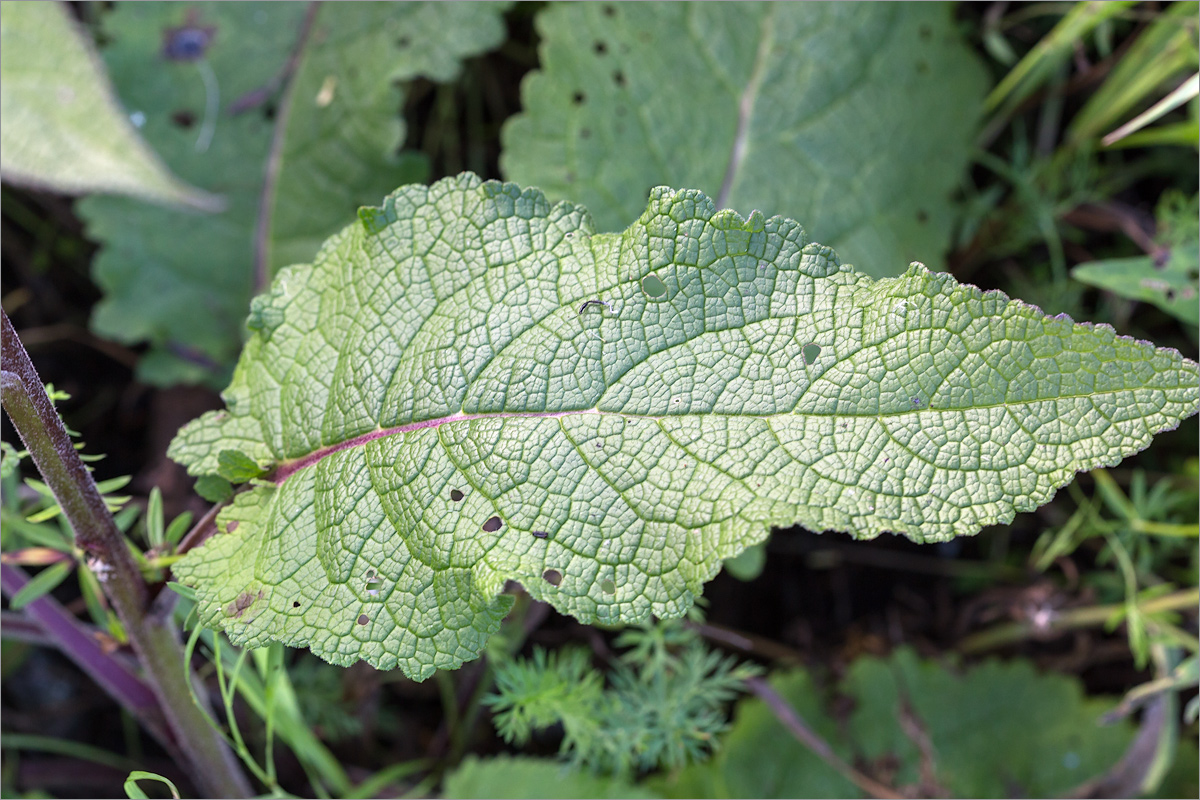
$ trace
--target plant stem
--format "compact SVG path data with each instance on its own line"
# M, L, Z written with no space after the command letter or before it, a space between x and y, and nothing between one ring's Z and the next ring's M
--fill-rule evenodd
M77 544L90 555L93 565L120 620L162 710L173 741L163 742L167 747L181 751L191 777L200 791L216 797L248 797L253 791L230 752L189 696L190 675L176 629L169 614L149 612L147 588L125 541L49 399L39 377L6 313L0 311L3 369L0 373L0 399L33 461L54 494L75 533Z
M1056 614L1046 623L1039 625L1031 621L1010 622L981 631L963 639L957 648L960 653L969 654L996 648L1034 637L1045 637L1052 633L1103 624L1114 615L1125 610L1125 603L1070 609ZM1200 587L1175 592L1140 603L1138 608L1145 614L1193 609L1200 603Z

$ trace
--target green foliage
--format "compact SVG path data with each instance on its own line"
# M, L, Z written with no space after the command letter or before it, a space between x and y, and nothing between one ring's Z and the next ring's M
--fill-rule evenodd
M804 671L779 674L771 683L842 759L888 775L892 786L909 789L917 796L996 797L1012 795L1055 797L1112 767L1136 733L1131 723L1101 727L1097 722L1109 703L1084 697L1079 680L1058 675L1039 675L1030 663L990 661L964 671L952 671L934 661L922 661L909 649L900 649L887 659L859 658L833 691L824 690ZM651 785L668 796L751 797L861 797L861 791L812 752L790 737L760 699L743 700L725 745L710 762L653 781Z
M223 386L242 341L245 310L253 293L261 292L278 266L311 259L322 241L354 218L358 205L374 201L398 184L424 178L425 166L416 156L397 154L405 130L398 114L404 95L394 82L423 74L444 80L454 76L460 58L495 45L504 32L499 20L505 4L361 3L319 9L303 41L305 5L293 3L120 4L100 18L103 34L112 41L103 52L121 100L145 122L141 133L177 173L228 198L224 213L201 217L110 198L90 198L79 206L92 237L104 245L95 262L95 278L105 292L91 323L98 334L126 343L149 341L153 350L138 364L141 379L161 385L193 381ZM167 59L164 48L174 37L202 42L196 54ZM297 53L296 74L283 95L280 89L292 52Z
M1198 408L1197 366L1175 352L1116 337L1110 327L1079 325L914 266L904 277L875 281L843 265L790 219L719 213L701 192L656 189L646 213L623 234L594 234L582 208L550 205L540 193L465 175L426 187L404 187L328 243L314 265L287 269L252 307L250 340L225 397L229 410L209 413L182 429L169 452L197 475L221 472L233 453L269 472L220 515L220 535L176 565L176 576L199 590L201 619L245 645L281 639L340 664L362 659L421 678L475 656L507 611L511 599L495 597L507 579L584 622L629 622L681 615L724 559L763 539L774 525L845 530L865 539L890 530L923 542L948 539L1036 508L1081 470L1114 463ZM668 289L656 298L642 284L653 273Z
M1078 265L1072 271L1072 277L1087 284L1111 291L1124 298L1151 303L1195 328L1200 321L1200 233L1200 197L1185 198L1181 193L1164 193L1157 211L1158 223L1157 254L1138 257L1101 260Z
M572 798L654 798L660 796L643 787L631 784L619 778L604 777L571 771L567 765L552 760L523 757L501 756L486 759L470 756L446 778L443 794L444 798L544 798L548 800Z
M129 195L153 202L183 205L210 211L220 207L220 199L183 183L170 172L140 138L127 116L122 112L88 41L82 36L64 3L13 4L6 11L1 25L0 72L3 126L0 130L0 170L5 180L70 194L105 192Z
M631 647L608 674L609 688L605 688L605 678L591 666L588 651L571 647L550 653L537 647L531 660L514 660L496 668L496 693L485 701L494 711L496 729L507 742L521 746L527 743L534 730L562 723L564 735L560 751L574 764L598 773L628 775L638 771L681 768L690 762L703 760L727 726L723 708L741 689L743 680L761 672L754 665L741 664L705 647L696 635L676 624L656 624L626 630L616 644Z
M718 208L758 209L768 216L781 213L803 220L812 237L836 249L844 261L873 276L898 275L910 261L922 261L940 270L956 211L949 198L968 165L969 148L986 86L980 63L960 39L946 4L737 3L554 4L538 17L541 69L526 78L521 89L525 111L505 124L501 165L507 178L588 207L600 231L620 230L641 212L650 189L657 185L694 187L717 199Z

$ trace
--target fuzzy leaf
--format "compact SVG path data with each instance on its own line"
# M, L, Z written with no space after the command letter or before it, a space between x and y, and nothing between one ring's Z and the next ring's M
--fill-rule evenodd
M642 211L649 188L659 184L700 188L725 207L796 216L815 239L835 248L844 261L869 274L894 276L916 259L938 268L949 244L954 211L950 196L969 165L970 147L987 84L983 67L956 30L952 7L936 3L572 3L554 4L538 17L541 68L523 80L523 112L504 125L501 166L507 179L540 187L553 199L568 199L588 207L601 231L620 230Z
M6 7L0 27L0 96L5 123L0 130L0 168L5 180L69 194L105 192L129 195L153 202L181 205L211 211L221 207L221 199L187 185L174 176L140 137L115 98L101 63L61 2L14 4Z
M222 451L237 451L269 472L221 514L218 536L177 565L176 576L198 589L202 619L245 645L278 639L342 664L361 659L421 677L475 656L508 610L512 597L497 596L508 579L584 622L624 623L683 614L723 560L764 539L773 525L843 530L865 539L889 530L926 542L972 533L1044 503L1078 471L1115 463L1198 409L1197 365L1170 351L1118 336L1107 326L1080 325L914 265L903 277L876 281L848 268L790 219L718 212L700 191L655 189L645 214L622 234L596 234L585 210L565 203L552 206L539 191L464 176L401 189L326 244L313 266L288 267L253 305L249 340L225 397L229 410L209 413L182 429L169 452L195 475L219 472Z

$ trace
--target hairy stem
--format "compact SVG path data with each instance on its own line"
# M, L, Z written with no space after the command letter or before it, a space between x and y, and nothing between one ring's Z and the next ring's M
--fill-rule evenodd
M191 698L187 687L190 677L177 632L169 614L147 613L148 591L132 556L90 474L77 453L7 315L0 310L3 369L0 373L0 400L40 473L54 494L75 534L77 544L89 554L113 607L123 625L163 713L173 741L163 743L182 752L191 777L201 791L216 797L247 797L252 791L237 762Z

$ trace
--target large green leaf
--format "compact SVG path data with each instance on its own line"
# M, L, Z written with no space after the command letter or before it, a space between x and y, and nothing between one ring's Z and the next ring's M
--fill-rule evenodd
M380 3L327 4L306 24L306 5L297 3L122 3L102 18L105 35L113 41L103 50L121 98L145 120L143 133L177 172L198 185L220 192L230 200L227 212L209 218L143 207L117 199L93 198L80 205L91 237L102 243L94 273L105 294L92 320L100 335L126 342L150 341L153 347L140 366L139 377L153 383L202 382L223 386L243 340L245 307L282 264L311 260L323 240L354 219L358 205L374 202L397 185L424 178L425 164L412 154L397 154L405 133L400 111L405 97L395 81L423 74L443 81L454 76L460 57L492 47L502 37L504 4ZM165 45L174 36L203 41L202 58L167 59ZM294 55L294 76L286 69Z
M816 685L806 671L783 673L772 679L774 687L843 760L884 774L891 785L909 789L912 796L989 797L1058 797L1114 766L1136 733L1132 724L1101 726L1099 719L1112 703L1084 696L1079 680L1061 675L1039 675L1031 663L990 661L958 673L932 661L921 661L907 647L884 659L859 658L836 688L841 713L833 710L831 693ZM740 703L733 728L713 760L651 782L653 787L670 797L861 797L865 794L818 756L791 737L762 701L754 697ZM925 735L929 760L923 766L918 741ZM934 779L943 793L924 781Z
M787 214L802 219L813 237L837 249L843 260L874 276L897 275L914 259L938 268L949 243L954 211L949 196L968 166L969 150L986 87L983 68L955 30L951 6L941 3L570 3L554 5L539 16L541 70L527 76L521 90L525 111L505 125L501 165L507 178L589 207L600 230L620 230L642 210L650 186L693 186L717 199L717 206Z
M280 639L342 664L359 658L420 677L475 656L511 604L500 592L508 579L581 621L627 622L682 614L725 559L763 539L774 525L843 530L865 539L889 530L926 542L972 533L1044 503L1078 471L1115 463L1198 409L1197 364L1165 350L963 285L916 264L903 277L876 281L849 268L788 218L718 212L700 191L655 189L645 214L622 234L596 234L585 210L565 203L552 206L539 191L464 176L401 189L326 244L313 265L287 268L252 306L250 338L225 397L229 410L207 414L183 429L169 451L193 473L260 479L221 514L221 534L176 566L179 577L198 588L202 619L244 644Z
M102 66L61 2L13 3L6 8L0 23L0 114L5 121L0 131L0 171L6 180L71 194L106 192L130 195L155 202L185 205L206 210L220 208L220 199L180 182L145 144L113 96Z

